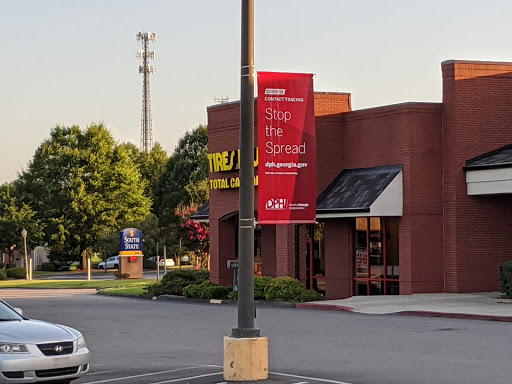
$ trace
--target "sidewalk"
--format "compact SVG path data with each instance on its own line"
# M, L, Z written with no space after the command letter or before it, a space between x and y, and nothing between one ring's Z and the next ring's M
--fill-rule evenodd
M405 296L355 296L347 299L333 300L297 304L297 308L352 312L368 314L393 314L415 316L442 317L455 318L512 322L512 299L503 299L500 291L490 293L470 293L458 294L448 293L426 294L416 294Z

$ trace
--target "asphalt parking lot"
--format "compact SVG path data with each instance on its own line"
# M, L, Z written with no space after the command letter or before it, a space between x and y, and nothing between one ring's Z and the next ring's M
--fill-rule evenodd
M315 311L276 307L258 307L256 324L269 340L269 379L262 382L270 384L432 384L479 383L510 384L510 343L504 335L510 334L510 324L485 321L382 315L370 315L342 312ZM237 310L234 306L123 298L96 295L94 290L14 290L0 290L0 296L13 306L22 308L27 317L55 322L77 328L85 337L91 353L91 372L73 383L154 384L172 383L191 384L223 384L223 339L236 324Z
M222 367L210 365L199 365L195 366L187 366L155 370L154 368L140 367L119 370L93 371L78 380L73 383L80 384L121 383L126 384L153 384L176 383L201 384L228 384L223 379ZM272 372L269 375L269 379L261 382L268 384L318 384L322 383L343 384L351 384L338 381Z

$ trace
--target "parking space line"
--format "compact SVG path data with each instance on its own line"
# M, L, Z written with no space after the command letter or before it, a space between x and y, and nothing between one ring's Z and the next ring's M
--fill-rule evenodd
M338 381L326 379L316 378L303 376L280 373L272 372L269 371L269 374L294 378L312 380L328 383L335 384L354 384L352 383ZM219 368L223 368L222 366L214 365L203 365L203 366ZM303 384L301 383L294 383L297 384ZM154 383L152 384L156 384L158 383Z
M100 374L116 372L124 371L126 369L119 370L121 369L116 369L118 370L110 370L102 371L90 372L85 375L87 376L96 375Z
M337 384L353 384L351 383L345 382L318 378L310 377L295 375L280 373L272 372L268 372L274 375L289 377L294 378L312 380L326 383Z
M161 384L170 383L188 380L199 378L208 377L210 376L221 375L223 374L223 372L220 372L216 373L206 374L194 376L181 378L164 381L149 383L150 384Z
M129 379L136 378L151 376L157 375L165 373L177 372L187 370L193 369L197 369L199 367L185 367L187 368L182 368L170 370L162 371L151 373L136 375L121 377L111 379L107 379L103 380L84 383L85 384L91 384L104 383L123 380Z

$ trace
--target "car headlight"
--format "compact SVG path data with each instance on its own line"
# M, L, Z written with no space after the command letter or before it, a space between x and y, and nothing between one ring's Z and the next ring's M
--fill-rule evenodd
M0 354L4 354L25 353L29 353L29 351L27 347L23 344L9 343L0 343Z
M85 348L87 347L86 342L84 337L83 336L77 339L77 343L78 349Z

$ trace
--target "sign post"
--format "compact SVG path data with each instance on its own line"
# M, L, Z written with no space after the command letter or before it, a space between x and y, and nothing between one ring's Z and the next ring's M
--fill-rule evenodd
M143 278L143 259L142 246L143 242L142 233L139 229L133 228L127 228L120 231L120 250L119 254L120 258L120 275L124 275L128 278L140 279Z

